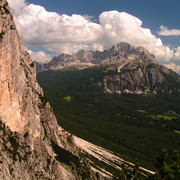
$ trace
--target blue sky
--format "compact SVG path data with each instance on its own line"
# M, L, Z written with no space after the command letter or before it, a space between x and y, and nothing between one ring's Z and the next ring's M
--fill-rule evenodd
M154 53L161 64L173 64L173 67L180 68L180 16L180 1L178 0L129 0L113 0L109 1L103 0L41 0L15 0L8 0L11 6L14 10L15 18L18 29L25 42L25 46L32 51L32 55L38 55L35 51L43 50L45 53L44 58L52 56L45 56L49 52L56 54L63 53L74 53L80 49L84 49L99 50L108 48L119 41L126 41L134 45L142 45L152 53ZM49 12L55 12L59 14L53 14ZM39 55L42 56L42 51ZM34 4L33 6L29 4Z
M44 7L49 11L53 11L57 12L61 14L69 14L67 15L75 14L79 14L83 15L86 14L90 16L94 16L97 20L100 14L104 11L116 10L119 11L124 11L135 16L139 18L143 21L143 26L150 28L155 34L161 24L171 29L180 29L180 1L178 0L122 0L113 0L109 1L105 0L53 0L28 0L29 3L33 3L38 5L42 5ZM179 40L180 42L180 37Z

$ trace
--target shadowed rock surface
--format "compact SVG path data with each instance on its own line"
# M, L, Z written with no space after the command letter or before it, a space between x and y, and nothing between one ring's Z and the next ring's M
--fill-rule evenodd
M105 75L101 84L101 86L105 92L113 93L117 92L118 93L123 93L144 94L151 93L155 94L159 94L163 93L167 94L178 93L180 92L180 77L178 74L164 66L158 64L134 61L135 62L130 62L122 67L117 66L113 66L116 70L113 75ZM112 67L111 65L111 70L109 66L106 71L112 71Z

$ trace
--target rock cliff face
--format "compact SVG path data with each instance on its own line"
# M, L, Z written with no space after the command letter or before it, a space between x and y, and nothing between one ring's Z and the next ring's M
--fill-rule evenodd
M162 65L152 63L148 63L135 61L124 65L125 66L111 66L107 68L106 69L107 72L112 71L112 67L115 69L113 74L112 75L108 73L108 74L104 76L102 81L99 83L97 83L97 86L101 86L105 92L110 93L124 93L143 94L152 93L156 94L163 93L168 94L175 93L179 93L180 91L180 77L178 74Z
M35 67L30 58L29 54L25 51L20 38L16 30L12 15L5 1L0 1L0 35L1 33L0 42L0 59L1 57L0 66L0 72L1 70L0 79L0 114L2 121L14 131L24 134L29 131L30 136L36 137L40 137L41 127L33 125L40 121L39 110L37 106L39 100L39 96L42 96L42 90L36 82L35 71Z
M34 148L37 150L32 150L32 149L26 141L24 137L15 132L13 132L4 124L0 121L0 166L1 170L0 175L0 179L10 180L23 179L27 180L36 179L68 179L68 173L64 176L62 168L58 165L56 161L53 157L53 152L50 148L47 152L48 144L44 142L44 144L39 143L39 148ZM73 177L69 176L71 180L71 178Z
M107 166L114 172L114 170L119 173L123 160L109 152L109 151L78 138L67 132L59 126L50 106L44 97L43 92L36 80L35 64L31 60L30 56L24 48L15 26L12 14L6 0L0 0L0 180L54 180L80 180L85 179L89 180L104 179L112 179L113 177L112 173L105 170L104 167ZM123 161L129 166L135 166L131 163ZM149 171L142 169L146 173L154 173Z
M74 70L70 69L59 71L45 71L38 74L37 78L40 84L48 83L53 85L52 86L61 84L66 89L69 91L86 92L92 92L90 91L98 92L122 94L122 93L141 94L176 94L180 93L180 77L178 74L162 65L151 63L135 61L131 61L127 63L118 63L106 64L92 67L81 70ZM63 78L60 80L56 79L58 78Z
M29 55L22 45L22 41L17 32L11 12L6 0L0 0L0 170L0 179L5 179L9 180L14 179L21 179L25 180L36 179L69 179L81 179L86 168L81 168L83 160L80 157L79 152L70 140L71 135L58 126L49 104L44 98L42 90L37 83L36 79L35 66L32 62ZM93 177L93 172L91 175L91 170L88 170L89 178ZM86 166L88 168L87 163Z

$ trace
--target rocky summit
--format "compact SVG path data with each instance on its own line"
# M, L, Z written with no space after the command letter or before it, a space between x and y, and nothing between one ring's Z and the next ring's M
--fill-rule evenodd
M114 46L107 50L102 51L89 51L81 50L75 54L73 55L66 54L62 54L57 57L55 57L48 63L43 65L38 63L37 68L37 72L45 70L48 70L53 69L51 70L64 69L70 67L74 67L78 69L82 69L96 65L105 64L109 64L120 63L121 65L126 64L129 62L136 60L140 62L154 63L157 64L157 62L154 55L149 53L149 52L142 47L136 47L136 48L127 43L123 42Z

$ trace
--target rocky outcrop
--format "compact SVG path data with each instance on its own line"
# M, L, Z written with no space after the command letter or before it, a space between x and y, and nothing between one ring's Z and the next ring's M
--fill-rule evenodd
M123 66L118 66L116 67L117 71L112 75L106 75L103 77L103 81L101 83L97 83L97 87L99 84L103 90L108 93L119 93L146 94L150 93L157 94L164 93L168 94L175 93L179 93L180 91L180 77L178 74L162 65L150 63L143 63L136 61L127 64ZM107 69L110 70L110 68Z
M48 152L47 149L47 145L46 143L42 144L38 144L40 145L38 149L32 150L32 149L26 141L25 138L20 135L16 132L12 132L7 126L0 121L0 166L1 170L0 175L0 179L9 180L24 179L22 180L41 179L73 179L73 177L66 172L66 171L61 168L60 167L55 158L51 158L53 157L53 152L50 148Z
M155 56L151 54L146 50L142 47L132 47L130 44L126 43L120 43L107 50L102 51L102 52L98 51L92 52L94 51L89 51L81 50L75 54L74 55L62 54L57 57L55 57L48 63L43 65L43 68L39 69L38 67L37 72L39 72L44 70L48 70L52 69L54 70L67 68L72 67L79 69L82 69L96 65L114 63L121 63L125 64L131 61L137 60L140 62L157 63Z
M50 106L43 96L43 92L36 80L35 66L27 52L22 45L22 41L18 34L11 12L6 0L0 0L0 80L0 170L0 179L12 180L21 179L25 180L36 179L51 179L58 180L81 179L84 174L88 174L88 179L96 179L84 159L80 157L80 152L70 140L72 135L68 133L58 126L55 116L53 114Z

